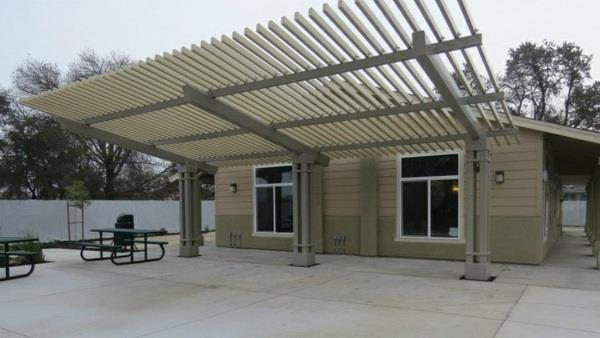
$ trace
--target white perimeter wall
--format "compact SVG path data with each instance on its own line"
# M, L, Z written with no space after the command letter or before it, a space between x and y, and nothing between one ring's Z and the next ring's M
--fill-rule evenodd
M562 201L562 224L568 226L570 225L581 226L585 225L586 221L586 200L569 201Z
M0 200L0 236L21 236L29 234L36 236L42 241L67 240L67 212L66 201L54 200L47 201L41 200ZM125 213L134 214L135 228L154 229L159 229L163 228L170 232L179 232L179 201L171 201L94 200L85 210L85 238L92 238L97 236L88 231L92 228L107 227L113 227L118 215ZM214 207L214 201L202 201L202 230L207 228L214 230L215 226ZM73 236L74 231L77 239L81 238L81 225L71 227ZM79 221L79 212L72 208L71 215L76 214Z

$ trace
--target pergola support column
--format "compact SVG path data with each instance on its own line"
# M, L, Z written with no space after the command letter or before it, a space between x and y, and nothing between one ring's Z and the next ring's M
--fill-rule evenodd
M195 165L186 164L179 167L180 178L179 181L180 203L180 257L194 257L199 256L199 245L203 245L203 238L200 230L201 226L201 212L200 189L200 184L197 178L198 169Z
M594 257L598 258L598 264L600 264L600 191L600 166L595 169L590 182L590 194L587 195L588 203L588 208L591 210L588 222L590 226L589 233L590 231L590 240L592 247Z
M311 194L311 183L315 162L308 160L300 155L293 163L293 222L294 226L293 247L294 255L291 266L308 267L316 265L314 249L312 245L311 230L311 202L310 198Z
M594 176L592 176L586 185L586 217L585 232L588 239L592 244L593 228L593 214L594 216L592 205L593 207L593 193L594 185L593 187Z
M490 182L489 171L490 173L490 147L487 138L482 138L477 140L467 140L466 145L466 157L465 161L466 181L465 194L467 198L465 235L466 245L465 279L474 280L486 281L490 280L490 233L489 210Z

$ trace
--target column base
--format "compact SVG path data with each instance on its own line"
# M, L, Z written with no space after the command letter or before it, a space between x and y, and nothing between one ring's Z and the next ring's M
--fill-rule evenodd
M185 258L201 256L199 254L199 247L197 246L180 246L179 257L185 257Z
M465 263L465 273L463 279L467 280L486 281L493 281L494 277L490 276L490 263Z
M600 253L600 241L598 240L592 242L592 246L593 256L598 256Z
M293 258L292 261L291 266L302 267L309 267L317 265L316 261L315 260L315 254L313 253L296 253Z

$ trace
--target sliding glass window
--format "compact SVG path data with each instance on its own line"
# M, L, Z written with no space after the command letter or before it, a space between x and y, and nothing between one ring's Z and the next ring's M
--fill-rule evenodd
M426 155L399 157L398 162L398 176L399 180L398 193L398 219L401 237L455 239L460 237L459 231L460 219L460 192L459 156L456 152L451 154Z
M255 167L255 176L254 180L255 188L255 233L276 234L280 233L289 234L293 233L293 193L292 166L280 166Z

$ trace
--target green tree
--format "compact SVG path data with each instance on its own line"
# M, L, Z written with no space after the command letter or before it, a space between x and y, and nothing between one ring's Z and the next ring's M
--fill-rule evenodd
M600 131L600 81L596 81L590 85L584 85L576 87L573 93L572 101L573 113L567 124L568 126Z
M534 119L541 120L545 119L549 109L549 105L551 98L559 92L560 78L558 69L556 45L548 40L540 44L526 42L513 49L509 49L509 57L506 63L506 68L504 82L507 87L512 88L516 88L520 87L527 88L527 100L521 101L522 104L528 101L532 107L531 112Z
M74 137L63 132L55 120L45 115L22 111L14 102L14 98L6 90L0 95L2 135L0 142L0 193L3 198L21 198L48 199L63 198L66 187L74 177L80 176L79 168L73 163L78 163L83 153L81 145Z
M570 114L573 107L577 99L576 95L582 95L582 91L587 91L584 87L584 81L590 78L591 65L592 55L585 55L582 49L573 43L565 42L556 49L557 56L556 60L562 84L565 88L565 94L563 116L562 124L567 125L571 123L570 119L572 118ZM575 116L575 120L579 119Z
M84 208L91 203L91 196L85 185L83 181L77 180L72 182L69 186L66 187L65 199L71 202L76 206L80 208Z

